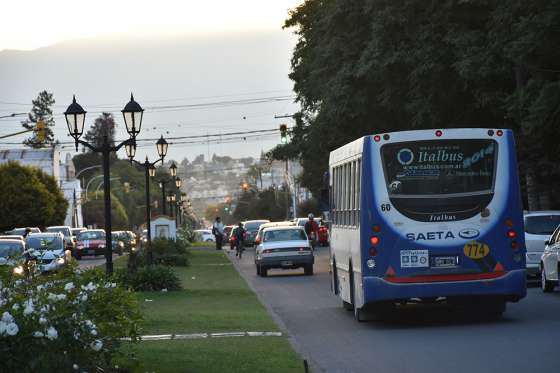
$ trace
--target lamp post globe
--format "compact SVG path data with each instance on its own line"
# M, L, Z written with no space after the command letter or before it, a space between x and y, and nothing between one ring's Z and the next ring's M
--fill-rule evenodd
M172 163L171 167L170 165L170 174L172 177L176 177L177 173L177 167L175 163Z
M154 165L150 165L148 170L150 178L151 177L155 177L156 171L156 169Z
M168 145L167 141L161 135L161 137L156 143L157 151L160 158L164 158L167 155Z
M178 190L179 188L180 190L182 183L181 179L177 177L175 180L175 184Z
M132 160L135 156L136 152L136 145L132 143L129 143L125 145L125 150L128 158L132 161Z
M132 92L131 94L131 98L122 111L125 123L126 129L131 137L135 138L141 129L143 114L144 109L135 101Z
M81 105L77 103L74 94L73 101L68 107L64 113L69 133L76 141L76 150L78 146L77 140L82 136L84 127L86 110L85 112Z

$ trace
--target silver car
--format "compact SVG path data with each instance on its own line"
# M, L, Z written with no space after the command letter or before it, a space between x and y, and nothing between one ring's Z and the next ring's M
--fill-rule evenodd
M304 268L305 275L313 275L314 256L313 251L303 227L289 226L279 226L275 227L265 228L262 232L262 238L255 251L255 263L257 275L266 277L268 273L268 269L275 268L287 269Z
M524 214L524 218L526 253L526 259L527 273L529 277L537 278L540 274L540 265L541 257L545 248L545 241L547 241L556 228L560 225L560 211L535 211Z
M35 233L29 234L26 238L27 251L29 254L31 260L35 260L41 272L49 272L57 270L67 264L70 259L71 253L69 250L65 250L64 238L61 232L54 232L50 233Z

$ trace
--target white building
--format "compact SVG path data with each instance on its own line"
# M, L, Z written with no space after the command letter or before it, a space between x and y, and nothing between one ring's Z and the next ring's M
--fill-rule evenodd
M39 149L25 148L0 150L0 165L11 161L15 161L23 165L36 167L48 174L54 177L61 188L69 205L64 224L73 227L79 227L83 226L82 210L80 202L82 195L82 189L79 181L75 179L75 170L71 155L67 153L64 164L62 162L59 149L55 147L53 148Z

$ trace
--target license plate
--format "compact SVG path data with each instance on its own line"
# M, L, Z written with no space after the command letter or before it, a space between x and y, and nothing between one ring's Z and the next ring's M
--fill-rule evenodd
M401 268L410 268L429 267L429 250L401 250L400 253Z
M283 266L291 266L293 265L292 261L282 261L281 264Z
M433 267L440 268L454 267L458 264L458 260L457 256L446 256L444 257L437 257L433 258Z

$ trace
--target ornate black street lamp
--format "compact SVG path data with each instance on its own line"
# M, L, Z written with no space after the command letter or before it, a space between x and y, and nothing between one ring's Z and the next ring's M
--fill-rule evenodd
M107 276L113 272L112 253L112 233L111 210L110 161L110 153L119 151L123 146L128 145L135 147L136 143L136 137L140 131L143 117L143 110L140 105L136 102L131 93L131 98L122 111L126 129L130 137L126 140L115 146L110 143L108 135L104 135L102 144L98 147L80 139L83 133L84 128L86 111L76 101L75 95L73 101L64 113L66 120L69 134L75 139L76 152L80 144L95 152L101 153L103 161L104 193L104 205L106 244L105 245L106 269Z
M152 266L153 260L153 254L151 248L151 211L150 188L150 177L154 177L156 172L155 165L160 162L163 162L168 150L168 144L162 135L156 144L159 159L153 162L149 162L147 155L143 163L133 160L136 150L135 144L127 144L125 147L126 152L131 162L143 166L145 171L146 209L147 238L148 250L148 264Z

